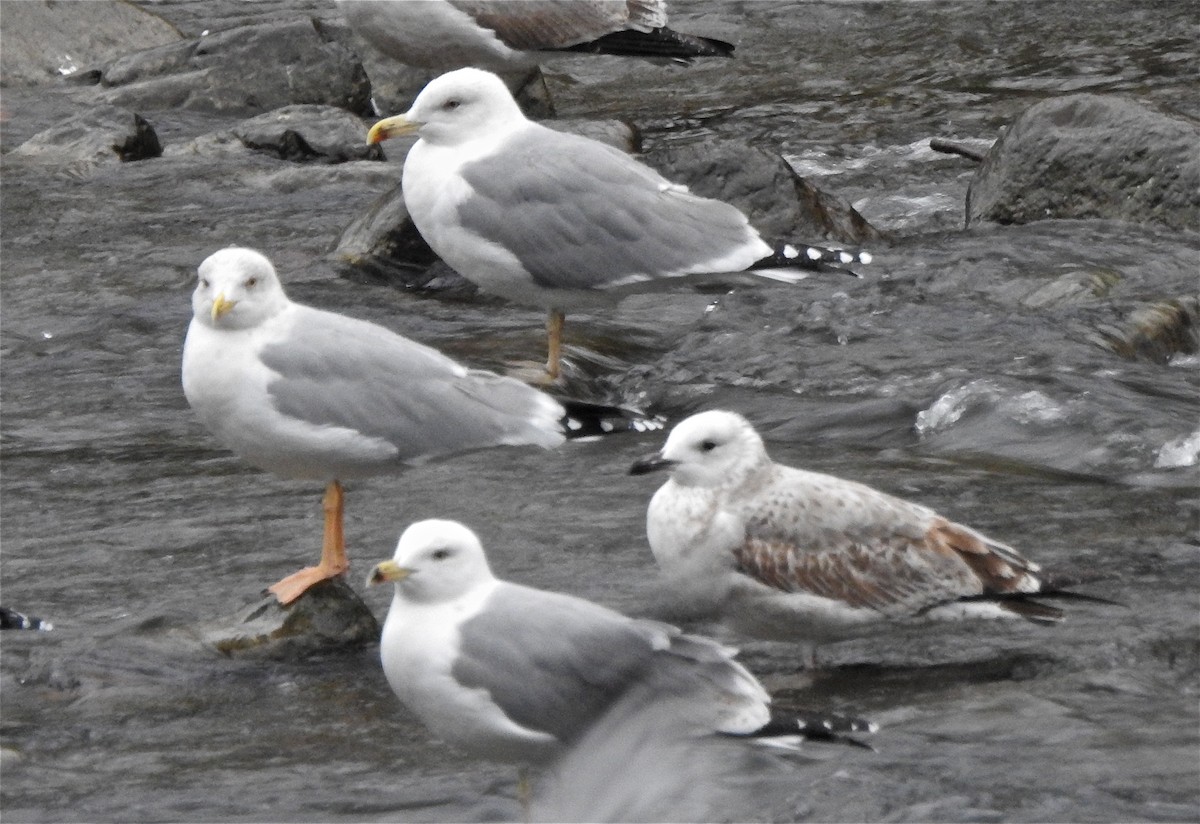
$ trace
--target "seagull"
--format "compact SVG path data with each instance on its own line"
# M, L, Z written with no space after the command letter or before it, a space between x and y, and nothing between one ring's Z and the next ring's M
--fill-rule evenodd
M562 328L567 310L610 307L624 294L661 288L680 279L728 281L734 272L794 284L815 270L840 269L857 277L849 265L870 262L870 254L791 243L773 247L763 239L740 210L728 203L696 196L619 150L590 138L563 133L527 120L500 78L479 69L465 68L439 76L427 85L405 114L381 120L369 130L367 141L372 145L398 135L419 134L404 163L402 187L407 210L424 239L451 267L483 289L513 301L547 309L548 380L559 376Z
M919 504L888 495L863 484L774 463L752 425L737 413L718 410L693 415L674 426L660 452L633 464L631 474L667 471L670 477L654 494L647 513L647 539L658 564L678 590L723 617L741 633L766 640L799 640L815 644L868 634L880 624L918 619L1021 618L1045 625L1063 620L1063 610L1037 601L1034 596L1113 602L1064 591L1017 550Z
M493 2L486 0L336 0L348 24L381 53L408 65L439 70L476 66L498 71L533 69L544 52L576 52L670 59L686 61L695 57L729 57L735 48L728 42L681 33L667 27L666 0L529 0Z
M662 623L632 618L584 599L503 581L494 577L477 534L459 522L435 519L413 523L401 535L393 557L376 565L367 580L370 585L393 583L394 593L381 636L381 660L387 680L399 699L438 737L481 758L539 766L563 754L600 720L617 711L635 714L648 705L686 706L679 718L698 734L721 734L790 748L801 738L838 739L841 732L875 731L873 723L844 716L772 716L768 692L734 657L737 651Z
M469 450L498 446L558 447L568 436L641 425L640 419L581 420L593 407L561 402L514 379L467 368L436 351L375 324L290 301L270 261L258 251L230 247L213 253L199 267L182 361L182 388L197 417L223 444L254 466L287 478L325 482L323 547L320 563L286 577L269 588L281 604L290 604L315 583L341 575L348 568L343 535L344 502L341 481L403 470L408 465Z

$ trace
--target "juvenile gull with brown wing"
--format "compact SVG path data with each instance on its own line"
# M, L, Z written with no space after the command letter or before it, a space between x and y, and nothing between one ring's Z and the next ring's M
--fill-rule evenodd
M729 411L708 411L689 417L674 427L660 453L633 464L632 475L664 470L671 476L652 497L647 516L647 540L660 567L678 588L726 619L740 632L759 638L820 643L869 633L875 624L916 619L1023 618L1045 624L1062 620L1062 610L1033 599L1034 595L1091 598L1058 591L1040 572L1040 567L1009 546L922 506L848 480L777 464L770 459L760 436L745 418Z

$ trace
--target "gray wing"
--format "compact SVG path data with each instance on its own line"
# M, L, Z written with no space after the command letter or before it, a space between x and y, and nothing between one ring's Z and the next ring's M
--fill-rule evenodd
M650 669L655 652L648 627L591 602L565 595L502 583L482 612L461 626L461 647L451 673L465 686L485 688L508 717L525 727L546 732L565 744L581 734Z
M729 204L689 194L619 150L592 140L535 126L503 145L497 153L464 166L461 174L474 192L458 208L458 217L465 229L509 250L538 284L550 288L596 289L691 273L742 270L771 251L739 210Z
M468 686L484 688L508 717L527 728L548 732L564 744L575 739L617 706L625 713L643 704L682 702L693 709L691 724L701 729L745 732L761 726L768 720L768 697L756 680L733 659L734 651L704 638L682 634L677 628L654 621L632 619L596 604L570 596L504 583L497 590L482 613L463 625L460 652L452 671L456 680Z
M394 444L402 461L499 445L533 444L551 448L564 440L559 420L565 412L556 401L519 381L482 371L468 370L436 351L371 323L299 305L301 313L287 339L265 346L259 354L264 364L278 374L267 390L280 413L312 424L342 427Z
M520 50L541 50L562 48L596 39L613 32L629 29L644 31L666 25L665 3L660 0L517 0L450 0L451 5L465 12L480 25L492 31L508 47Z

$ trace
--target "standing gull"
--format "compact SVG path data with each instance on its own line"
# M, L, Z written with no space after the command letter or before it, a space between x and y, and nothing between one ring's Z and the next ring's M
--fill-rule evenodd
M666 0L413 0L337 0L337 4L349 25L381 53L408 65L441 70L473 65L497 71L534 69L541 54L550 51L578 52L687 60L694 57L729 56L734 47L726 42L677 32L667 27Z
M440 738L484 758L540 765L561 754L611 711L631 712L649 703L686 704L686 717L697 733L769 738L772 743L813 734L828 739L836 726L845 731L874 731L868 722L836 716L815 724L812 718L771 718L767 691L734 659L735 651L662 623L634 619L586 600L497 580L491 571L479 539L471 530L454 521L428 520L412 524L400 537L393 559L376 565L367 583L394 582L394 594L382 633L381 658L387 680L399 698Z
M283 605L292 602L314 583L343 574L348 566L344 546L342 480L400 471L408 464L483 447L534 445L547 448L559 445L578 424L556 400L516 380L462 366L433 349L403 337L379 325L291 302L268 259L252 249L227 248L210 255L200 266L192 300L194 313L183 349L182 382L187 400L203 424L224 444L253 465L287 478L325 482L323 550L320 563L285 578L269 588Z
M618 149L588 138L559 132L527 120L500 79L488 72L467 68L445 74L428 84L405 114L380 121L368 131L369 144L415 131L420 137L405 159L402 188L410 217L426 241L452 268L484 289L513 301L547 308L549 348L547 372L551 380L558 376L562 327L566 311L613 305L622 293L658 288L674 279L743 273L791 283L803 279L814 269L869 261L869 256L808 246L769 246L735 206L694 195Z
M739 631L756 637L817 643L867 634L878 623L913 619L1022 618L1045 624L1062 620L1063 611L1031 599L1033 595L1103 600L1063 592L1038 574L1040 567L1009 547L931 510L855 482L773 463L755 429L740 414L711 410L683 420L671 432L660 453L632 465L631 474L667 470L671 476L653 496L647 513L647 536L656 561L673 583L693 600L722 614Z

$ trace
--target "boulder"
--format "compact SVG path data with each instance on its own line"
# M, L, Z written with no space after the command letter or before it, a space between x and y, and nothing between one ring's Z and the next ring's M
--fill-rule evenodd
M1052 218L1108 218L1140 223L1152 222L1178 229L1200 227L1200 126L1118 97L1078 94L1041 101L1020 115L991 149L969 185L966 207L967 225L981 221L1014 224Z
M880 241L883 236L848 204L831 194L819 190L795 172L780 156L743 142L731 140L708 140L685 144L661 144L642 159L670 181L686 185L695 194L728 202L740 208L768 242L801 242L818 243L822 240L857 245Z
M104 95L111 102L126 105L191 108L212 111L267 111L291 104L315 104L339 107L359 114L369 113L370 84L357 57L343 45L325 37L311 19L244 26L149 50L126 55L103 68L102 81L109 88Z
M174 26L156 15L122 0L98 0L64 3L47 0L25 0L21 2L4 3L3 24L0 28L0 86L36 85L71 76L134 50L142 50L179 41L182 36Z
M143 117L129 110L111 106L100 106L68 118L33 136L12 151L11 155L61 165L76 163L92 166L107 163L136 161L161 156L162 149L154 129Z
M377 159L382 155L378 146L367 146L366 141L367 128L361 119L341 108L310 104L296 104L277 109L244 121L233 127L232 132L247 148L277 154L280 158L300 161L319 160L327 162L340 162L348 160Z
M292 658L324 650L363 646L379 641L380 628L372 612L343 579L333 579L313 586L289 606L281 606L273 596L268 596L250 607L229 625L212 628L207 635L207 642L225 654L250 654L272 657Z

